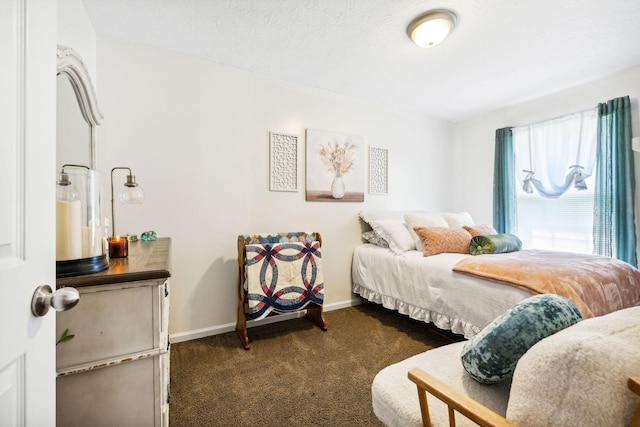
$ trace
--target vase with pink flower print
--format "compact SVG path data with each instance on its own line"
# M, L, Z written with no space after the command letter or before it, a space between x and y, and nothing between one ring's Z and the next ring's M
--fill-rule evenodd
M345 184L342 175L335 175L332 182L331 189L331 194L334 199L341 199L344 197L345 193Z
M327 171L333 174L333 178L330 190L332 198L336 199L340 199L344 198L346 190L343 175L349 172L352 168L354 164L354 157L357 147L348 138L343 144L341 141L336 140L329 142L325 145L321 145L319 152L321 162L327 167Z

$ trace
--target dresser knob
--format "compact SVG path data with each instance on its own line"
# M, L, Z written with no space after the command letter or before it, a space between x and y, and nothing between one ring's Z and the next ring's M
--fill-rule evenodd
M56 311L65 311L75 307L79 301L80 295L77 289L70 287L64 287L53 292L49 285L40 285L33 294L31 305L31 310L35 317L40 317L46 315L51 307Z

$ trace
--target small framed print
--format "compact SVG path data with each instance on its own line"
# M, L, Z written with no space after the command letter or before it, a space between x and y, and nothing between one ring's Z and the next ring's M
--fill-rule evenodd
M270 132L270 171L269 190L273 191L298 192L298 136L284 133Z
M375 147L369 147L369 194L388 194L388 149Z

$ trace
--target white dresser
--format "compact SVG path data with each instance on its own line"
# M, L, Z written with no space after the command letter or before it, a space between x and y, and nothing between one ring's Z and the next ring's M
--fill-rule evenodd
M71 310L57 313L57 337L60 338L65 330L74 335L72 339L57 344L57 425L66 427L81 426L167 426L169 414L169 365L170 357L168 340L170 256L170 238L162 238L149 242L130 242L128 258L110 259L109 269L101 273L57 279L57 287L71 286L77 288L81 295L78 305Z

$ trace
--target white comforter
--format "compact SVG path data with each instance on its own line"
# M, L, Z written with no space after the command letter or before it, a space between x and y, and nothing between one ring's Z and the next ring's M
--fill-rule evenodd
M365 244L355 248L352 266L353 291L366 299L397 311L417 320L434 323L437 327L463 335L467 338L474 336L485 326L510 307L531 295L526 291L509 286L453 272L452 267L461 259L470 255L447 253L426 257L419 251L410 251L395 255L388 249L369 244Z

